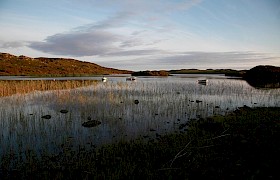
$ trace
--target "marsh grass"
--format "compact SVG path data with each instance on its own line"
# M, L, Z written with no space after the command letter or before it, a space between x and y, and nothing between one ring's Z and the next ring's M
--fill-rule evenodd
M278 167L280 166L280 158L279 151L280 145L278 137L280 137L280 108L241 108L226 116L215 116L210 118L195 120L189 122L189 127L187 132L169 134L150 141L146 141L141 138L100 147L87 150L81 148L75 151L71 150L71 146L65 145L61 154L47 154L42 158L38 158L31 152L26 152L27 163L21 163L20 158L14 165L14 170L7 171L7 168L10 156L4 156L1 165L1 178L6 179L10 178L27 179L124 179L194 179L200 178L215 179L279 179Z
M52 80L26 80L22 81L16 80L0 80L0 97L10 96L14 94L24 94L36 91L42 91L57 90L70 89L87 86L93 85L97 83L97 81L95 80L60 80L56 81Z

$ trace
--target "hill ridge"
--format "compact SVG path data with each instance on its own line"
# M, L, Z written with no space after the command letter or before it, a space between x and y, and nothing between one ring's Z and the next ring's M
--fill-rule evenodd
M0 75L7 75L40 76L70 76L93 75L116 74L131 74L133 71L125 70L121 70L112 68L104 67L94 63L79 60L70 58L57 58L39 57L33 58L23 55L17 56L7 53L0 53Z

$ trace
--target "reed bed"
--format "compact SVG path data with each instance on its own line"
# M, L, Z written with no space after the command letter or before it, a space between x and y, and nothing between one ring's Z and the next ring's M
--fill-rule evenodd
M72 139L67 140L59 154L49 154L46 152L43 157L39 157L32 151L25 151L26 161L22 161L21 157L14 156L10 154L2 157L0 174L0 178L7 179L162 179L275 179L279 179L279 172L278 168L280 164L279 157L279 112L279 108L242 108L226 116L218 116L189 122L189 127L187 132L179 133L172 133L158 138L154 140L146 141L140 139L112 144L96 149L94 147L89 150L83 148L73 149L71 143ZM11 158L17 159L14 164L9 163Z
M29 93L35 91L41 91L56 90L71 89L80 87L89 86L97 83L97 81L95 80L61 80L57 81L51 80L22 80L24 81L16 80L0 80L0 97L10 96L16 94L24 94Z

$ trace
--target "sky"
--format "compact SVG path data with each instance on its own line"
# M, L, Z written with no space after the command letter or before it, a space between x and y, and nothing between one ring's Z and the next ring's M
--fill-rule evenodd
M72 58L95 63L107 67L137 71L144 70L196 69L250 69L258 65L269 65L280 66L280 0L0 0L0 51L17 55L23 55L31 57L53 57Z

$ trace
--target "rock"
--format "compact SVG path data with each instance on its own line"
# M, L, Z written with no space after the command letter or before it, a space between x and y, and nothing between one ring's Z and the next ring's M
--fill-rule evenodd
M101 122L96 120L89 120L91 121L87 121L82 124L83 127L93 127L97 126L101 124Z
M45 115L40 118L47 119L51 119L51 115Z
M67 110L63 109L65 110L60 110L60 113L64 113L62 114L68 113L68 110Z

